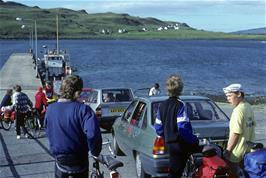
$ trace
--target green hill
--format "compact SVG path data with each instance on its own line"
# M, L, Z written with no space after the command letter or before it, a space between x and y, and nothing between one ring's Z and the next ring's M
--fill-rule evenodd
M15 2L4 2L0 0L0 39L17 39L28 38L31 31L34 31L34 21L36 20L38 36L38 39L56 39L56 17L58 14L59 22L59 35L61 39L91 39L89 38L98 39L96 38L103 39L259 39L266 40L265 36L255 35L241 35L210 32L194 29L184 23L165 21L153 18L144 18L131 16L128 14L118 14L110 12L104 13L89 14L84 10L76 11L69 9L62 8L46 9L42 9L36 6L31 7ZM16 21L17 16L25 20L20 21ZM23 24L25 28L20 28Z

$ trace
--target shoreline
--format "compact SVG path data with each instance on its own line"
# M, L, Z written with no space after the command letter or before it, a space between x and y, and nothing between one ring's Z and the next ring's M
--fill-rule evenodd
M266 103L263 103L259 104L251 104L252 107L255 113L255 111L257 112L261 112L266 114ZM230 109L233 110L233 105L232 107L229 103L223 102L215 102L216 104L222 108L226 109ZM265 117L266 119L266 116Z
M145 37L141 38L137 37L122 37L124 36L118 37L104 37L100 36L96 37L94 36L88 37L84 37L80 36L82 37L61 37L60 40L200 40L225 40L229 41L231 40L246 41L244 40L253 41L258 41L262 42L266 40L266 39L262 38L215 38L209 37L211 38L205 37L185 37L187 38L175 37L170 38L162 37ZM28 38L23 37L19 38L17 37L15 38L11 37L1 38L0 36L0 41L3 40L28 40ZM38 37L38 40L54 40L54 38L46 38Z

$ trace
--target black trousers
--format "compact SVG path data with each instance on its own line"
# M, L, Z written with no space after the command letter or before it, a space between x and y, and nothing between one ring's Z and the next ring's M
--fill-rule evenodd
M203 149L199 147L198 144L194 144L178 143L174 142L176 143L167 143L170 159L169 157L170 164L169 162L170 171L168 175L168 178L181 178L187 161L189 157L192 153L200 152L200 149Z
M21 135L21 132L20 127L22 127L23 131L24 134L28 133L26 128L25 127L25 120L24 122L26 115L26 113L24 113L16 112L16 133L17 135Z

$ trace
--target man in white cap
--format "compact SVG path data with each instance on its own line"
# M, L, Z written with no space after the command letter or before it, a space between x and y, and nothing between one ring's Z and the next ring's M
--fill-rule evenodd
M254 113L250 104L245 101L244 96L244 92L242 88L241 84L232 84L223 89L223 90L229 103L234 106L233 111L231 115L229 127L230 131L227 147L224 153L224 156L228 161L234 173L240 177L242 173L241 169L240 169L244 154L249 150L247 146L246 141L255 141L255 124Z

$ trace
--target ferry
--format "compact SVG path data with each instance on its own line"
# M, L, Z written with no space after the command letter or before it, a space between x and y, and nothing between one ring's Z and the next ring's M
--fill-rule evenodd
M56 49L51 50L47 49L47 46L43 46L44 50L45 49L44 53L43 58L37 60L36 64L38 73L43 85L44 85L46 81L50 81L53 85L56 94L59 94L59 89L62 81L65 76L73 74L72 73L72 69L70 63L70 55L65 51L67 50L61 50L59 49L58 36L58 15L56 19L57 25L57 40Z
M56 50L51 50L53 51L48 51L44 56L42 60L44 62L45 72L45 81L50 80L48 81L60 80L67 75L71 75L72 71L71 72L70 62L70 58L68 53L65 52L67 51L61 51L61 49L58 53Z

